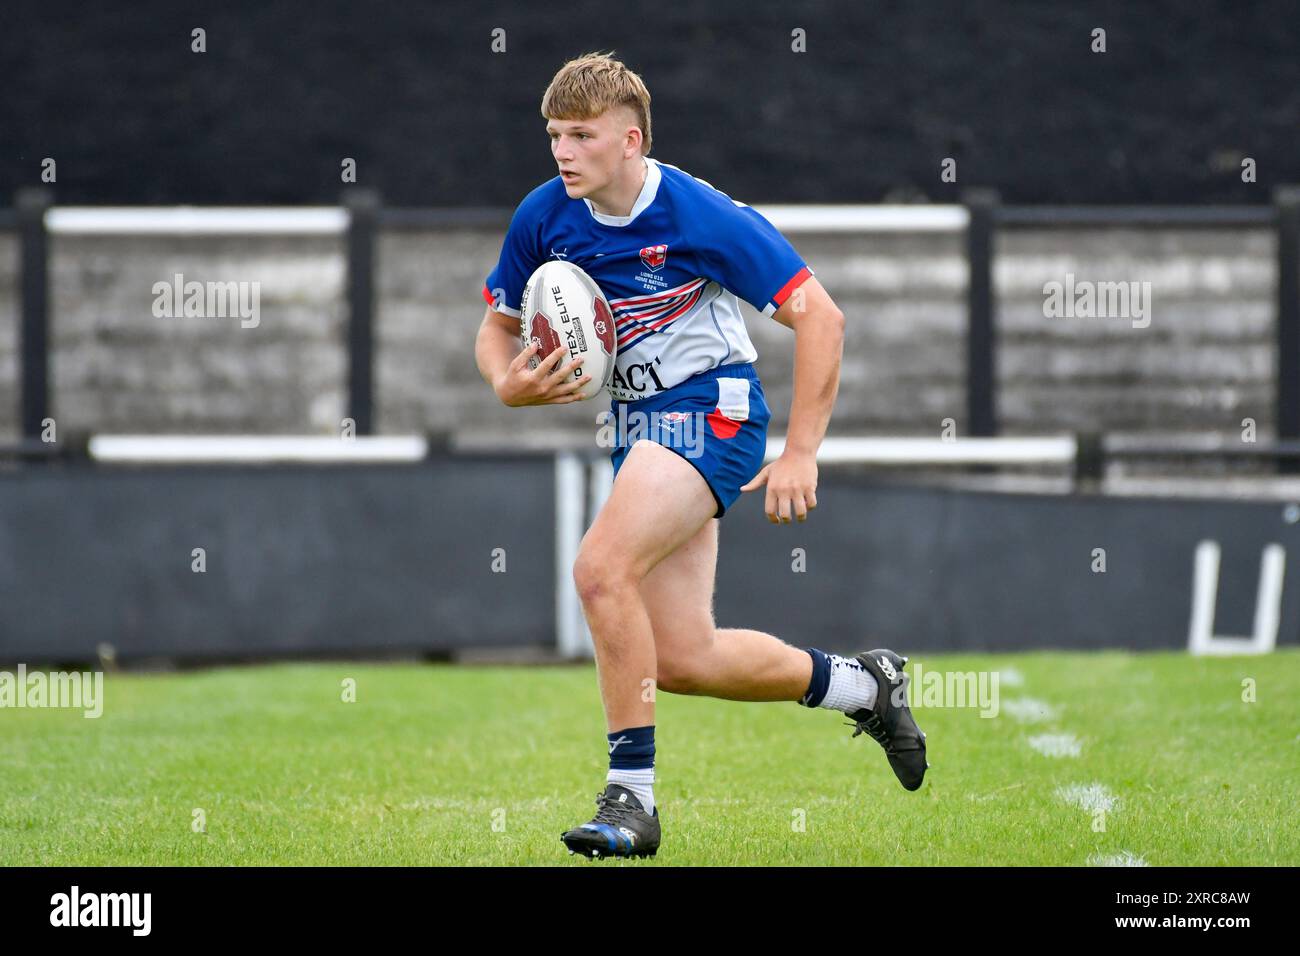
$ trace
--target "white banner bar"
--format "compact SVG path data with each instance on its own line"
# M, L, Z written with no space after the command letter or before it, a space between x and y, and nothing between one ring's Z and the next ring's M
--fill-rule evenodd
M102 235L339 235L348 228L350 216L344 207L200 207L192 206L90 207L64 206L50 208L44 217L47 230L53 234ZM774 204L753 207L782 231L843 233L882 232L959 232L968 228L968 209L959 205L808 205Z
M786 232L831 232L835 233L890 232L958 232L967 229L969 217L966 207L958 205L757 205L752 207L779 229Z
M350 438L322 436L199 436L123 435L95 435L89 440L88 449L91 458L103 462L126 463L245 463L294 462L412 462L421 460L427 455L427 440L422 436L369 436Z
M968 437L949 440L924 437L831 437L823 441L817 455L818 463L844 463L922 465L947 464L1067 464L1075 461L1076 443L1074 436L1066 436L985 438ZM783 453L785 444L784 436L769 438L765 461L773 461Z
M349 227L350 219L349 211L340 207L82 207L52 207L45 214L46 229L53 234L104 235L340 235Z

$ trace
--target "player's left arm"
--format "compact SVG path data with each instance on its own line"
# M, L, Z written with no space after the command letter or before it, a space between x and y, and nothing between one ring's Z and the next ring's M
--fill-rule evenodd
M766 465L740 490L749 491L766 484L765 512L772 523L806 520L808 511L816 507L817 464L815 456L827 429L838 388L844 332L844 316L816 277L808 277L789 296L772 317L795 332L793 396L784 451L778 459Z

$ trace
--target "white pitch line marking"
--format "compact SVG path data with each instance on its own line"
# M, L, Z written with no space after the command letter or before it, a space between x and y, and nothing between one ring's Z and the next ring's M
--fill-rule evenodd
M1017 721L1023 723L1030 723L1048 721L1056 719L1059 714L1059 708L1037 699L1027 697L1010 699L1002 702L1001 709Z
M1091 854L1086 861L1089 866L1112 867L1146 867L1150 865L1142 857L1126 850L1111 854Z
M1106 787L1098 782L1088 784L1075 784L1059 787L1055 792L1057 797L1066 803L1091 813L1100 811L1110 812L1118 808L1120 800Z
M1028 745L1041 755L1052 758L1067 757L1078 757L1081 752L1081 743L1074 735L1067 733L1041 734L1028 738Z
M1019 688L1024 686L1025 681L1022 672L1013 666L1000 669L1000 682L1002 686Z

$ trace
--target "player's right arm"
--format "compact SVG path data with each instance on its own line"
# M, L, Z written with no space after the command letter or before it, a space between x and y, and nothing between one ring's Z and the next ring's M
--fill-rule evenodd
M540 361L535 369L529 369L529 361L536 355L538 346L531 344L519 352L522 298L528 278L545 259L539 233L539 216L550 202L544 185L530 193L515 211L504 239L498 263L483 285L482 294L488 305L476 339L476 361L481 375L504 404L513 407L547 404L559 404L579 400L578 393L586 382L582 379L567 384L563 381L583 359L563 362L568 350L563 345Z
M546 404L561 404L579 400L578 392L584 387L585 379L564 382L571 371L583 362L582 357L564 363L565 346L558 347L532 370L528 361L536 354L537 346L534 342L519 352L519 320L488 306L476 340L476 361L481 375L504 404L511 407Z

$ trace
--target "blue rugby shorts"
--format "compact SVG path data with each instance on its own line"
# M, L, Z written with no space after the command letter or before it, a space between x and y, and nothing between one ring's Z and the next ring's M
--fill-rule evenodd
M701 373L659 394L631 402L612 401L610 410L616 439L611 453L615 476L634 442L646 438L674 451L695 467L713 492L718 507L714 516L720 518L741 494L740 487L752 479L763 466L770 413L760 381L752 363L726 364Z

